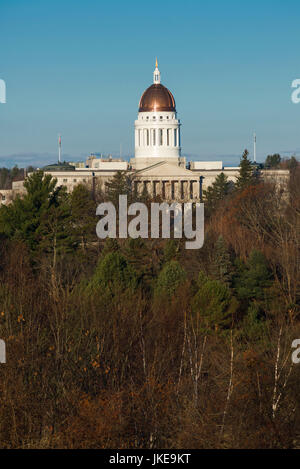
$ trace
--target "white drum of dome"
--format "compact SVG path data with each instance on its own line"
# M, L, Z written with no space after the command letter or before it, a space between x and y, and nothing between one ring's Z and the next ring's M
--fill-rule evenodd
M152 161L157 162L161 159L165 159L177 161L181 154L181 150L180 121L177 116L175 100L170 90L161 84L161 76L158 67L157 60L153 76L153 84L147 88L141 97L139 104L138 117L135 123L135 159L147 159L149 166Z

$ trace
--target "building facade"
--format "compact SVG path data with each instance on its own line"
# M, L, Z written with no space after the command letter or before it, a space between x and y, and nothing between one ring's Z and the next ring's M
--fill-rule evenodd
M145 91L140 98L137 118L134 123L135 141L135 155L129 162L119 159L97 157L93 155L89 156L85 162L68 164L62 163L47 166L43 169L46 174L50 174L57 179L58 184L66 187L68 191L72 191L77 184L97 185L102 191L106 191L106 184L114 175L118 171L124 171L133 176L134 190L140 193L146 190L151 195L155 196L159 195L166 201L202 201L203 191L210 186L222 171L227 176L229 181L234 182L239 174L239 168L224 167L222 161L195 161L187 163L186 158L181 155L181 125L177 115L176 104L173 94L161 82L161 76L156 59L155 69L153 73L153 83ZM274 182L279 187L285 190L289 177L289 170L262 170L261 174L263 179ZM2 203L9 203L17 194L22 195L25 191L22 180L13 183L12 191L2 193Z

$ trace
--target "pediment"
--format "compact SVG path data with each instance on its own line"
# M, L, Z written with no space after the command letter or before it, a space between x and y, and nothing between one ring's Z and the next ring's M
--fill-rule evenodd
M138 177L168 177L191 178L195 179L195 174L191 171L181 167L174 164L171 164L167 162L160 162L142 169L137 171L133 173Z

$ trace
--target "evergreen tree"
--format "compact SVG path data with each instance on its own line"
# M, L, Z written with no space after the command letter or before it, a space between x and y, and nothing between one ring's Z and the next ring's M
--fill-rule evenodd
M49 208L49 206L57 200L58 190L55 191L56 181L49 175L44 177L42 171L35 173L24 182L27 193L23 198L17 197L11 205L1 207L0 212L0 230L10 238L17 238L25 241L32 245L34 244L35 233L41 221L41 217Z
M119 202L119 195L128 195L128 202L130 202L132 193L132 177L127 175L125 171L117 171L110 181L106 182L106 187L108 200L112 202L117 209Z
M197 284L198 284L198 289L192 301L192 310L196 319L202 323L202 328L207 329L211 329L228 328L232 326L238 306L238 302L232 295L229 288L219 281L209 279L204 273L200 272Z
M135 239L130 238L125 242L125 247L123 252L126 259L129 263L134 269L138 276L139 283L141 283L145 288L149 288L154 276L154 270L153 253L150 244L144 240L140 238Z
M180 248L180 241L172 239L168 239L164 247L164 252L163 254L164 262L168 262L172 260L177 260L179 254Z
M108 254L112 252L115 252L120 251L120 247L117 239L113 238L106 238L104 244L103 248L101 252L101 257L105 257Z
M67 193L64 187L56 187L57 180L53 179L51 175L44 175L42 171L38 171L29 176L24 183L27 192L23 198L17 197L11 205L1 207L0 212L0 232L10 239L15 239L25 241L30 248L32 252L40 253L42 251L50 253L51 251L55 257L60 250L71 249L74 245L74 241L71 235L70 210Z
M241 326L240 335L243 337L245 337L252 342L260 342L264 340L267 332L267 325L268 323L259 304L254 301L250 303L248 308L247 313L243 319Z
M52 267L55 268L58 256L75 251L80 241L77 235L71 216L70 199L65 187L59 186L55 193L55 203L50 203L47 210L41 212L38 226L37 226L35 234L35 244L33 247L37 254L46 253L52 256Z
M229 286L231 284L233 272L233 268L229 253L224 241L223 237L220 235L215 245L214 257L211 270L213 277L223 283Z
M248 262L244 263L239 260L236 261L237 269L237 274L235 278L234 284L238 297L242 300L263 300L265 297L265 290L272 285L271 277L272 277L265 258L261 252L254 250L250 255Z
M229 183L228 178L223 172L218 175L213 183L207 189L203 191L205 205L209 212L213 211L217 207L218 203L222 200L229 194L231 186L230 181Z
M242 190L251 185L256 182L255 181L255 169L252 165L250 160L248 158L249 153L248 150L245 150L242 157L240 164L240 169L235 186L238 190Z
M85 185L79 184L73 190L70 196L71 214L73 226L73 233L76 238L81 242L82 247L86 247L87 242L94 240L96 237L95 230L97 222L96 214L96 205L92 197L91 193Z
M10 171L6 168L1 168L0 171L0 189L8 189L11 185Z
M120 252L116 251L117 252L112 252L100 258L94 274L88 288L90 291L94 291L100 287L102 291L110 295L116 296L128 289L132 291L137 287L137 277L135 271L129 264L124 256Z
M293 156L289 159L288 164L288 169L292 171L296 169L297 168L299 164L297 158L294 156Z
M265 161L265 168L269 169L270 168L278 168L278 167L280 164L281 160L281 156L278 154L274 154L272 155L268 155Z
M166 263L160 273L157 279L155 290L154 294L157 299L159 297L164 298L171 298L179 287L181 283L185 282L186 278L186 273L178 261L172 260Z

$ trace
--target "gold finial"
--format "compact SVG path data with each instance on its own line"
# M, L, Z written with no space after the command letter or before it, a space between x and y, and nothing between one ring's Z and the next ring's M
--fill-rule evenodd
M156 58L156 68L158 68L158 64L157 57Z

